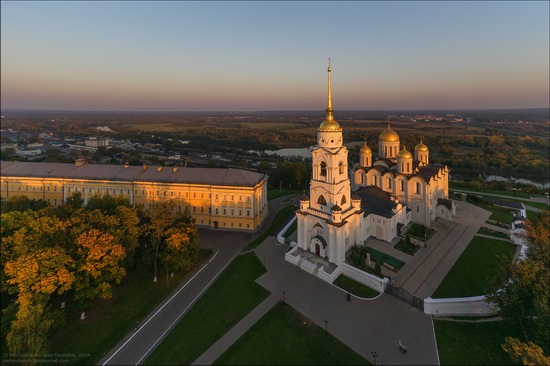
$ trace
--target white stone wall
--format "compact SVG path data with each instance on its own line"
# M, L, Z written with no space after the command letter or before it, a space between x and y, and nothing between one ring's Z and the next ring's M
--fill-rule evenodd
M476 296L474 297L456 298L434 299L430 297L424 299L424 312L429 315L443 315L447 316L454 315L494 315L497 311L496 307L492 304L487 303L485 300L485 296Z

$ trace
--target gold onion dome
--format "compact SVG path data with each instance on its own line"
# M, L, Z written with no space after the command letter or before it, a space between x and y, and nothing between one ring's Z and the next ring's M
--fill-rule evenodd
M420 143L415 146L415 150L418 151L429 151L428 147L424 144L423 143L421 139Z
M319 127L319 130L324 131L341 131L341 128L339 124L334 120L325 120L324 123L323 121Z
M372 153L372 151L368 145L367 147L366 143L362 148L361 146L360 153L363 154L367 154Z
M388 126L379 136L379 140L382 141L389 141L393 142L395 141L399 141L399 137L395 131L391 129L388 122Z
M404 147L397 155L397 158L412 158L412 154Z

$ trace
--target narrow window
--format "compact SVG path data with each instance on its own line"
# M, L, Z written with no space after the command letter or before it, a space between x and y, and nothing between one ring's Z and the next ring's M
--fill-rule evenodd
M321 196L319 196L317 203L321 205L326 205L326 200L322 194Z
M320 167L320 176L322 177L326 177L327 173L326 163L325 162L321 162Z

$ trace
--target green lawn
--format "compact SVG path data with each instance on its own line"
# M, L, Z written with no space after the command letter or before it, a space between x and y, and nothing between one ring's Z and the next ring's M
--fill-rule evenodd
M107 352L117 344L135 325L136 321L140 321L144 318L180 284L189 276L189 272L176 273L170 278L169 287L161 271L160 281L153 283L153 273L129 270L121 284L114 289L112 298L107 300L96 300L86 314L86 320L79 320L80 312L70 306L70 301L67 308L65 324L52 335L50 353L68 354L90 354L86 357L69 358L69 364L95 364ZM197 267L201 266L208 257L212 254L211 250L201 249L201 256L197 263Z
M348 277L342 274L337 277L333 284L354 295L363 298L373 298L379 296L380 294L379 292Z
M432 298L465 297L484 295L487 282L496 272L496 268L499 262L499 256L504 255L511 261L517 247L513 244L505 241L475 236L451 269L432 296Z
M253 281L266 271L254 252L238 256L234 260L210 288L181 320L145 362L150 365L169 364L179 365L191 363L268 296L269 292Z
M291 195L299 195L303 193L303 190L295 190L285 189L281 190L277 189L268 189L267 194L268 200L272 200L281 197Z
M511 224L513 214L512 213L512 209L497 206L493 206L483 205L482 207L492 212L491 216L488 218L495 221L503 222L501 223Z
M399 250L410 255L414 255L420 248L421 247L417 245L412 243L408 244L407 243L405 239L401 239L395 246L394 248Z
M274 307L220 357L213 363L217 365L369 365L369 362L343 344L330 334L325 334L325 330L312 322L286 304L281 302Z
M265 240L269 235L275 235L279 232L276 232L280 227L289 217L289 216L294 215L296 208L291 205L287 205L279 211L274 219L268 229L263 232L260 236L255 239L244 248L243 251L244 252L251 250L255 248Z
M479 234L487 235L503 239L510 239L510 235L484 227L480 227L480 228L478 231Z
M505 321L473 322L460 322L440 320L434 320L435 330L440 361L441 365L512 365L514 364L507 354L502 350L501 346L504 342L506 336L511 336L522 339L520 329Z

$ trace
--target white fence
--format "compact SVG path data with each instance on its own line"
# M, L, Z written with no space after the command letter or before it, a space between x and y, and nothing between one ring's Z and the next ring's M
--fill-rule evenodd
M279 233L277 236L277 243L282 244L285 242L285 238L284 235L286 232L290 227L296 220L297 219L295 215Z
M360 283L361 283L382 293L389 278L384 278L382 279L369 273L360 270L350 265L344 263L338 266L342 268L342 273Z
M485 301L485 296L474 296L476 297L455 298L433 299L430 297L424 299L424 313L431 315L492 315L496 314L497 310L496 306Z

